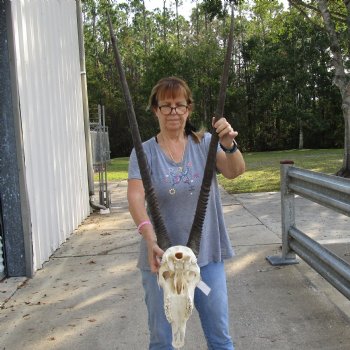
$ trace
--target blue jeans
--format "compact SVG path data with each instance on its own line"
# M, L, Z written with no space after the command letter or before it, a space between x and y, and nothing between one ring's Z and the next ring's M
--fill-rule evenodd
M234 346L231 338L229 334L228 305L226 278L224 268L224 264L222 263L211 263L201 268L201 279L212 289L207 297L202 291L197 288L195 289L194 302L199 315L203 331L204 332L209 350L234 350ZM149 350L173 350L172 344L172 334L171 327L165 316L163 302L163 290L158 286L157 275L148 271L142 270L142 280L145 293L145 299L148 310L148 321L150 333L150 341Z

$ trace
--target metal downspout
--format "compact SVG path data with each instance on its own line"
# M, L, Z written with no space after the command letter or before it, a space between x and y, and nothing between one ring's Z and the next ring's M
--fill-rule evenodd
M93 166L92 161L91 142L90 131L89 110L88 105L87 82L86 75L85 54L84 41L83 29L82 12L81 0L76 0L77 23L79 46L80 67L81 75L82 96L83 106L84 124L85 144L86 150L87 168L88 184L90 201L89 199L90 206L94 209L108 209L104 206L96 203L94 203L94 196L95 192L94 187Z

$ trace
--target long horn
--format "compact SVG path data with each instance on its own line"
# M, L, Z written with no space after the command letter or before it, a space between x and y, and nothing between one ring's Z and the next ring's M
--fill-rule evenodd
M126 79L119 52L117 46L112 24L109 14L107 12L108 23L115 59L116 66L118 71L127 108L127 113L131 130L133 142L142 179L145 191L145 195L148 206L153 222L158 244L161 249L165 250L171 246L171 244L164 222L161 216L159 206L152 183L146 158L143 148L132 100Z
M213 130L206 163L205 169L198 201L194 219L187 244L188 247L191 248L194 254L198 256L199 252L202 231L210 190L211 182L213 177L215 166L216 155L219 138L217 133ZM218 99L215 114L215 120L217 121L223 116L227 85L233 45L234 15L234 5L231 3L231 20L229 36L223 71L221 81Z

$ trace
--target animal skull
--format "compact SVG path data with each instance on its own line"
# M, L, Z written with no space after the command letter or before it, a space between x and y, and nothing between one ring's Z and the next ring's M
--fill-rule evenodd
M184 344L184 340L186 328L186 323L192 312L193 308L194 290L200 280L200 269L197 264L197 259L192 250L185 246L173 246L166 250L162 258L161 266L159 270L159 285L163 288L164 296L164 308L166 317L172 328L173 339L172 344L175 348L181 348Z

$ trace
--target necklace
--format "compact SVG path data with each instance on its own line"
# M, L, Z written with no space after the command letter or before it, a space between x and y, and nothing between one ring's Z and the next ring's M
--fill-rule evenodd
M185 154L186 144L184 144L182 155L180 162L176 162L172 153L168 145L167 144L163 135L161 135L162 137L163 142L172 161L176 164L180 164L178 167L178 173L181 174L183 170L184 154ZM175 195L176 191L176 190L173 186L171 189L170 187L169 194L171 195ZM174 186L174 183L173 184Z
M180 172L182 170L183 166L184 155L185 151L186 145L184 145L181 159L179 162L176 162L172 153L168 145L167 144L163 135L161 135L165 146L172 161L176 164L180 163L181 164L179 168Z

